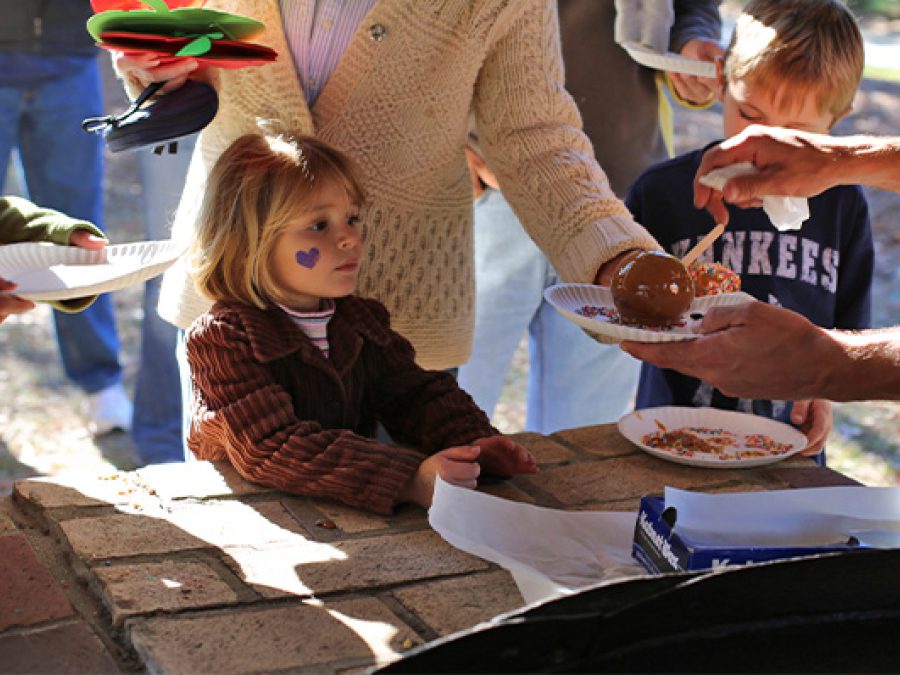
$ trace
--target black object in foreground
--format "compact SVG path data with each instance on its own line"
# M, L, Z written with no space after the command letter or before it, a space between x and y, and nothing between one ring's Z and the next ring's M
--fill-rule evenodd
M413 649L401 659L373 673L640 672L897 672L900 662L900 549L825 555L707 572L679 573L605 584L498 617L492 621Z

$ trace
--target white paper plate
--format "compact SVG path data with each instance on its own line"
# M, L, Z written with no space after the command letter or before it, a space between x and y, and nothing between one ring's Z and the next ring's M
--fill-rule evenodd
M615 311L611 293L608 287L603 287L590 284L559 284L546 288L543 297L564 316L587 330L616 341L629 340L643 342L666 342L693 339L699 336L691 330L702 320L702 316L712 307L733 305L756 301L751 295L741 292L705 296L694 299L686 316L684 325L665 328L647 328L623 325L603 314L589 316L584 313L592 314L598 311ZM693 320L690 315L701 317Z
M138 242L108 246L100 250L89 250L71 246L62 246L49 243L22 243L0 246L0 276L19 285L11 294L33 301L53 301L84 297L113 291L148 280L162 273L184 252L185 247L171 240Z
M708 78L716 78L716 68L713 62L690 58L673 52L658 52L638 43L621 43L633 60L647 67L660 70Z
M669 461L695 466L710 468L749 468L773 463L784 459L803 450L808 444L806 437L799 431L784 423L763 417L745 413L706 408L668 406L638 410L621 417L618 423L619 430L630 441L650 454ZM687 453L672 449L652 447L645 442L645 435L660 431L658 423L670 431L695 428L726 431L733 435L733 443L724 448L721 454L701 452ZM767 450L763 456L752 456L761 450L746 445L753 435L762 435L785 447ZM701 437L706 438L713 434L698 432Z

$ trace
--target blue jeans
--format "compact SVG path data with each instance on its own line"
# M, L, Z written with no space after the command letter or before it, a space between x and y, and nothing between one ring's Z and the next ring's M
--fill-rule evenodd
M51 208L103 227L103 148L101 138L81 131L81 119L100 115L102 103L98 65L96 59L84 59L84 67L73 74L30 89L0 87L0 192L12 149L17 148L25 179L27 197L40 206ZM119 341L112 303L108 295L103 295L87 309L77 314L53 312L58 346L66 375L87 393L94 393L122 381L122 370L119 360Z
M146 282L144 295L140 361L135 390L132 435L140 461L146 464L181 461L185 458L182 423L183 408L180 375L176 355L178 329L161 318L157 311L161 277L157 277ZM172 219L184 186L187 169L196 138L178 139L178 153L157 155L149 149L141 150L139 159L144 193L145 235L148 240L166 239L170 236Z
M176 359L179 371L181 396L184 404L181 429L183 446L183 457L185 461L195 461L195 455L188 449L187 440L191 426L191 406L192 382L186 347L186 335L184 330L177 328Z
M524 229L500 192L489 189L475 204L476 324L472 358L459 369L458 382L490 416L501 393L504 379L522 335L527 329L529 338L529 367L527 393L526 430L547 434L561 429L615 421L631 407L639 373L639 363L615 346L600 344L589 337L575 324L565 318L543 299L544 288L559 282L558 276Z

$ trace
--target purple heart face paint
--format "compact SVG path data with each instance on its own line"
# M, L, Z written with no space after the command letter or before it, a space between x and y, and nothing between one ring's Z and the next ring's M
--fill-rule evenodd
M307 251L298 250L295 254L295 259L298 264L309 269L314 268L318 261L320 254L319 249L314 247Z

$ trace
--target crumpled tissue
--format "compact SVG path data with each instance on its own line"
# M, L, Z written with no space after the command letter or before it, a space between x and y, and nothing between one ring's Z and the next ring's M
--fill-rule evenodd
M808 201L804 198L785 196L766 195L762 197L763 208L773 225L780 231L796 230L801 228L803 223L809 218ZM751 162L740 162L713 170L701 177L699 183L717 190L722 190L726 182L735 176L750 175L760 172Z

